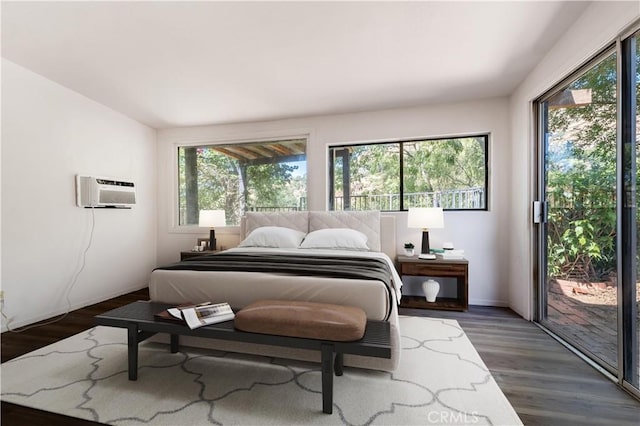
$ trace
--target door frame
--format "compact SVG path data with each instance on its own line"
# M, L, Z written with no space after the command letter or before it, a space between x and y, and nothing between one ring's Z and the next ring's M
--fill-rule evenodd
M534 269L534 320L539 326L601 371L610 373L617 383L636 397L640 399L638 361L639 343L637 338L636 307L637 266L636 261L638 239L637 228L638 215L635 199L640 182L636 182L636 149L640 149L635 131L637 108L635 101L636 82L634 64L636 43L640 37L640 23L636 23L634 29L627 32L581 65L533 102L532 112L534 121L535 152L534 169L536 174L534 195L535 199L534 214L534 249L533 257ZM616 232L618 292L617 311L617 347L618 365L614 367L589 354L588 350L578 349L560 333L546 327L542 322L547 317L547 223L548 205L546 201L546 159L547 149L546 108L542 106L545 101L601 60L612 53L616 54L617 63L616 180ZM621 95L624 90L635 94L628 100ZM625 144L629 144L636 148L626 149ZM631 377L635 385L626 379Z

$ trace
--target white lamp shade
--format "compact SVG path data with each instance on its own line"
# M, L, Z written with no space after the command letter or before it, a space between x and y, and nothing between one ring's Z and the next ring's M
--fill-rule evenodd
M226 222L225 211L223 210L200 210L199 217L199 227L206 227L225 226Z
M408 215L408 222L407 226L410 228L435 229L444 228L444 217L442 208L424 208L420 207L418 208L409 208Z

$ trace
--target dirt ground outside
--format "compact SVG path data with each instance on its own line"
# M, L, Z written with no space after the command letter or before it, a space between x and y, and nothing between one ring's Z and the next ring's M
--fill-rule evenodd
M617 288L613 282L607 282L585 283L576 281L557 279L550 279L548 292L547 321L554 331L558 332L612 366L617 365L617 318L618 314L617 299ZM636 326L640 342L640 283L636 289L636 301L638 308L638 314Z
M563 295L586 304L597 305L617 305L617 287L611 282L582 283L582 282L557 279L556 282L560 288ZM640 303L640 282L636 286L636 301Z

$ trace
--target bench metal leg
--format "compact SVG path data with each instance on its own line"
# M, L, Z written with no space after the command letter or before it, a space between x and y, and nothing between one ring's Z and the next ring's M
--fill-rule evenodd
M343 360L344 358L343 353L339 352L335 354L335 360L334 365L335 375L338 376L342 376L343 374Z
M170 337L170 345L171 353L177 353L179 350L179 335L175 334L171 334Z
M334 370L333 372L334 356L335 354L333 345L329 344L322 344L321 347L322 373L322 389L323 413L332 414L333 396L333 378Z
M127 325L128 343L128 376L129 380L133 381L137 380L138 352L138 334L139 332L137 323L130 323Z

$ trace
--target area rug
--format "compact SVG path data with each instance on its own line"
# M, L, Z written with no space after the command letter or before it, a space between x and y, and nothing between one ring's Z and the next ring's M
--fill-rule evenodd
M183 347L179 353L171 354L163 343L145 343L140 344L138 381L128 381L126 335L125 329L97 327L2 364L2 400L21 405L114 425L262 425L307 424L386 425L433 424L517 425L522 423L457 322L453 320L411 317L400 317L402 349L399 368L392 373L345 367L344 376L335 377L333 415L322 414L320 369L317 363L288 360Z

